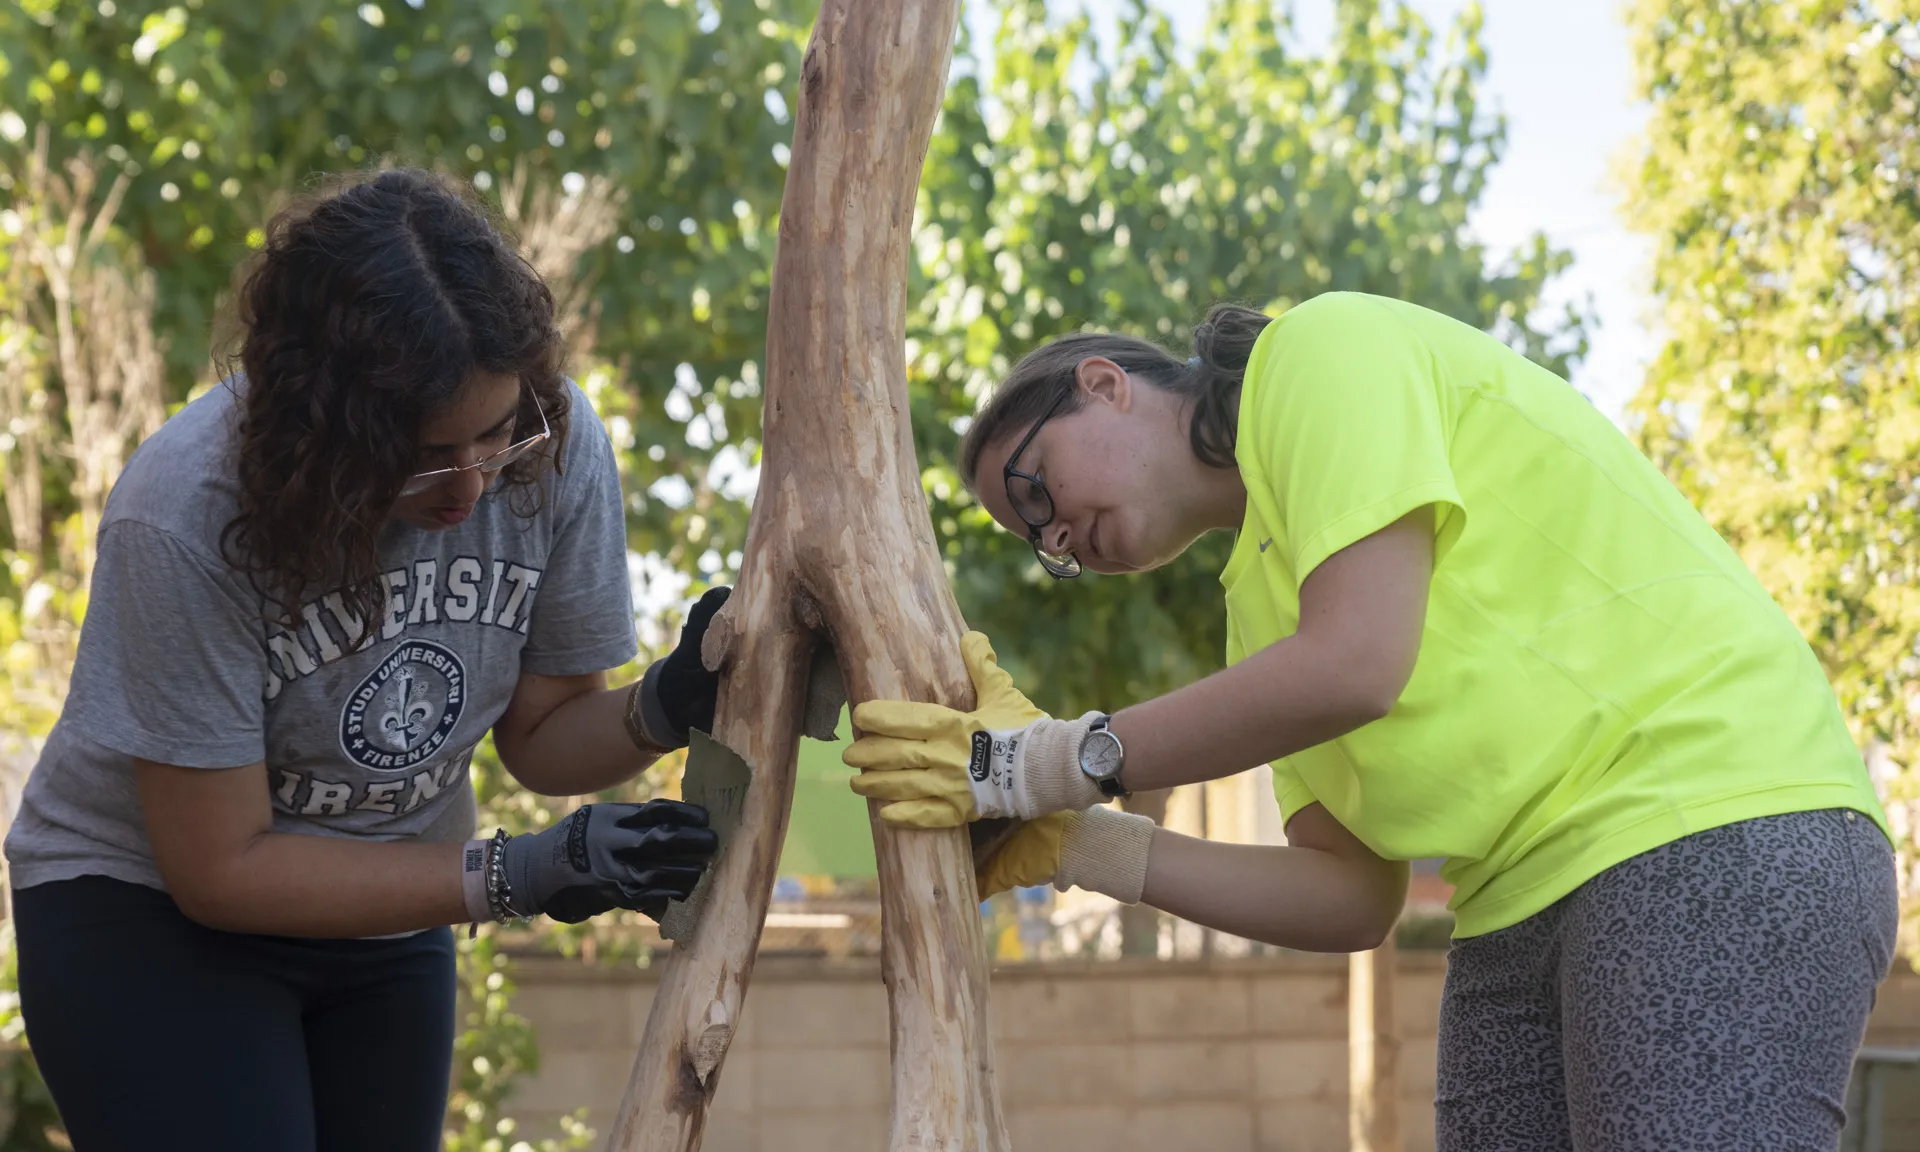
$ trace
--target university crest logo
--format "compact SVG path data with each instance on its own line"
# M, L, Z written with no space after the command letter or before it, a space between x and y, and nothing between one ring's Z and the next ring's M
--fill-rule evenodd
M397 646L352 692L341 714L340 742L343 753L353 762L376 771L403 771L428 760L441 750L458 722L466 701L464 665L452 650L432 641L410 640Z

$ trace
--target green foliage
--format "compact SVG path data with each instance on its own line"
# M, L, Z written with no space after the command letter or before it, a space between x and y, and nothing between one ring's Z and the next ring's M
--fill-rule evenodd
M729 580L738 566L759 432L761 350L794 87L814 0L478 0L180 0L25 0L0 8L0 233L25 194L21 178L36 126L51 126L55 165L86 149L130 180L114 226L155 279L153 326L165 355L169 402L206 381L207 332L230 276L274 210L316 174L395 160L442 165L498 196L518 182L565 189L604 175L622 192L613 237L579 259L593 353L575 366L621 454L632 547L669 579ZM914 424L936 529L968 619L998 637L1009 664L1048 708L1117 707L1199 677L1222 661L1218 573L1226 541L1206 541L1173 569L1132 580L1046 581L1023 543L996 531L956 481L951 452L977 400L1022 351L1047 337L1093 325L1179 342L1209 301L1231 297L1279 310L1326 290L1354 288L1412 299L1494 331L1557 370L1585 351L1581 316L1540 317L1540 289L1568 260L1538 238L1518 253L1488 253L1462 233L1505 135L1478 97L1486 65L1472 8L1442 50L1425 22L1399 3L1343 0L1332 52L1304 54L1280 11L1258 0L1217 0L1199 52L1177 50L1165 20L1135 3L1111 46L1096 45L1083 18L1050 24L1044 0L996 0L1000 32L980 54L964 48L928 155L910 295L908 362ZM469 1006L448 1129L452 1148L512 1148L516 1139L502 1112L513 1078L534 1066L533 1034L508 1008L512 980L488 934L460 953ZM565 809L513 786L486 745L473 766L485 827L539 828ZM0 575L0 654L21 658L26 584ZM58 452L47 456L46 521L66 532L81 521ZM620 952L622 934L608 919L543 938L562 951ZM53 714L0 700L0 731L39 736ZM72 597L37 608L72 626L85 608L79 571L58 572ZM21 1117L46 1104L29 1076L12 1096ZM643 798L650 780L617 793Z
M1477 10L1470 7L1443 54L1424 20L1403 5L1344 0L1331 53L1306 56L1294 44L1286 18L1258 0L1216 0L1197 56L1177 51L1166 19L1135 2L1122 16L1117 45L1103 52L1083 18L1049 26L1043 0L1008 0L991 56L951 85L922 186L916 309L909 322L909 375L932 514L968 621L998 638L1004 660L1044 707L1057 712L1120 707L1191 681L1223 664L1224 628L1217 578L1229 548L1225 536L1201 541L1180 563L1144 577L1053 582L1039 571L1025 542L997 530L958 484L955 430L1017 357L1042 340L1086 327L1126 331L1180 346L1207 304L1229 298L1278 311L1327 290L1360 290L1412 300L1500 334L1559 372L1585 351L1583 318L1570 312L1544 328L1536 315L1543 284L1570 259L1538 238L1503 263L1462 232L1504 141L1504 124L1478 100L1485 67Z
M689 475L694 498L681 508L647 499L645 481L632 494L636 546L693 569L703 553L706 466L728 435L758 422L752 362L763 345L764 301L790 125L780 93L790 89L813 6L805 0L587 0L555 6L522 0L286 0L266 5L253 0L37 0L0 9L0 197L38 122L54 125L61 156L86 146L134 176L120 222L141 241L158 278L159 325L171 355L173 399L204 373L208 331L220 293L269 215L312 175L394 159L443 165L497 191L520 163L534 182L560 186L566 173L604 174L625 192L618 241L586 256L579 271L597 284L599 354L622 367L636 400L625 437L652 475ZM702 412L699 437L665 414L678 371Z
M500 1114L517 1077L538 1070L537 1037L530 1023L509 1009L514 987L509 960L496 949L492 931L463 943L459 956L459 974L466 1012L462 1030L456 1038L454 1054L455 1085L449 1103L443 1152L560 1152L592 1146L594 1132L584 1124L584 1108L562 1122L562 1136L532 1142L516 1139L517 1122Z
M24 1022L19 1008L16 952L13 947L14 928L10 921L0 928L0 1152L50 1152L68 1147L58 1113L24 1038Z
M94 534L107 498L128 451L164 421L160 381L163 360L153 332L153 279L136 245L114 219L126 177L103 188L97 166L83 153L56 170L50 163L44 125L23 165L5 170L15 194L0 218L0 501L8 533L0 544L0 736L0 766L50 729L63 701L95 553Z
M1585 349L1579 317L1538 325L1539 289L1567 260L1539 239L1509 259L1485 252L1461 231L1504 140L1503 124L1481 107L1478 11L1470 8L1445 53L1426 24L1403 5L1343 0L1333 52L1306 56L1291 41L1285 16L1257 0L1220 0L1198 57L1176 51L1166 20L1135 4L1110 52L1093 44L1084 18L1049 27L1043 0L1001 0L1001 30L987 59L961 63L928 159L909 336L915 415L935 518L969 619L1004 638L1012 661L1053 707L1115 706L1192 679L1221 661L1220 616L1212 583L1225 541L1207 542L1173 572L1041 589L1018 541L999 537L953 481L953 432L997 373L1035 341L1089 324L1179 340L1207 302L1229 296L1279 309L1327 289L1363 289L1416 300L1502 334L1557 368ZM729 578L745 533L744 474L757 455L760 354L792 83L812 6L803 0L568 4L408 2L198 0L182 5L42 0L0 11L2 137L32 119L58 124L63 148L93 147L135 176L120 218L150 254L177 396L195 374L213 305L250 236L304 175L394 156L452 164L497 188L520 162L548 182L574 171L608 175L626 192L619 240L585 256L580 271L596 284L596 345L625 408L610 423L626 459L635 548L698 580Z
M1920 5L1908 0L1739 4L1715 0L1639 0L1631 12L1641 93L1653 102L1633 215L1659 242L1654 274L1667 341L1634 405L1641 443L1739 551L1805 634L1825 666L1859 742L1884 758L1892 817L1912 842L1920 760L1920 518L1920 392L1920 297L1920 134ZM1920 927L1909 917L1906 950L1920 949Z

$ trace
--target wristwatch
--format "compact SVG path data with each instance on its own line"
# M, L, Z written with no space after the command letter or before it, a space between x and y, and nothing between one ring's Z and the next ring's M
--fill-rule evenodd
M1118 780L1125 763L1124 746L1110 728L1112 717L1107 714L1099 714L1091 721L1089 729L1079 748L1078 759L1080 770L1097 785L1102 795L1111 798L1123 798L1130 795Z

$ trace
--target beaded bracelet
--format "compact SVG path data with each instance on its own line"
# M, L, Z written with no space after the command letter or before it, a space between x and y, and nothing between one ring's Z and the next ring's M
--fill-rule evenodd
M502 829L497 829L492 841L487 870L487 899L490 912L497 923L505 924L513 920L526 918L512 909L511 894L504 867L504 849L512 837Z

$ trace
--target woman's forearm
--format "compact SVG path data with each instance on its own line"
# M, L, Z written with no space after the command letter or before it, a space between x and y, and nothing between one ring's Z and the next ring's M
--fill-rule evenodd
M504 737L500 727L495 731L496 746L508 771L526 788L547 796L586 796L622 784L650 766L660 753L641 752L630 735L625 720L630 685L614 688L596 688L573 695L547 712L540 722L522 735Z
M1117 712L1111 726L1127 752L1121 783L1132 792L1151 791L1225 777L1332 740L1380 717L1391 704L1342 675L1337 661L1307 637L1297 635L1278 642L1231 667L1168 694Z
M1253 940L1304 951L1345 952L1372 949L1390 932L1404 903L1408 874L1407 864L1295 846L1239 845L1197 839L1162 829L1154 830L1142 902L1191 922Z
M462 883L462 843L370 842L350 838L266 832L251 839L243 850L220 861L218 876L195 877L195 883L174 886L173 897L189 917L209 927L232 932L323 938L379 936L468 921Z
M1388 714L1411 678L1419 649L1433 564L1432 509L1423 508L1327 558L1302 584L1298 629L1231 667L1181 689L1117 713L1111 726L1127 751L1120 783L1135 793L1221 778L1332 740Z

